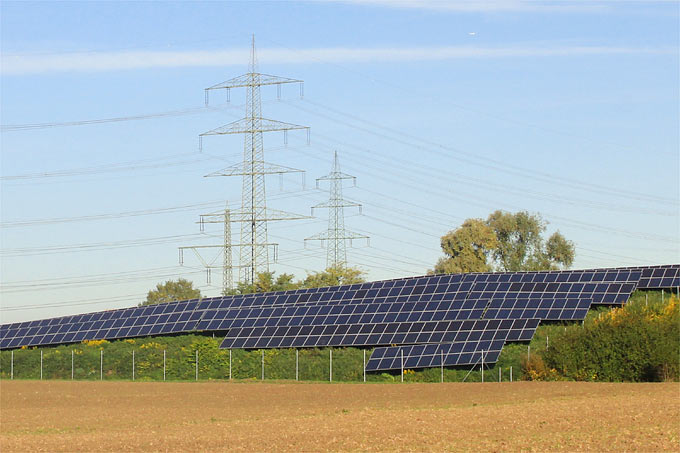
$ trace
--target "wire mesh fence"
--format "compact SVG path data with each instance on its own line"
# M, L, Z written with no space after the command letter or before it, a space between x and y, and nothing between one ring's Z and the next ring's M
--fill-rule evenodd
M345 382L447 382L510 381L510 369L500 370L495 366L485 368L483 379L480 365L468 369L435 368L420 370L403 369L386 372L364 373L364 360L368 360L372 351L354 348L306 349L225 350L205 344L177 347L166 347L152 342L139 344L119 342L113 347L111 343L98 345L82 344L49 348L21 349L10 351L0 351L0 379L87 380L183 381L228 380L271 380Z

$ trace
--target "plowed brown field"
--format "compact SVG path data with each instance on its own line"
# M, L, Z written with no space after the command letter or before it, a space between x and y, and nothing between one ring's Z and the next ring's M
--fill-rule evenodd
M380 384L242 383L166 383L116 382L2 381L0 385L0 449L3 453L35 451L55 452L132 451L249 451L268 452L291 451L418 451L503 450L552 451L557 450L680 451L680 386L676 383L652 384L558 383Z

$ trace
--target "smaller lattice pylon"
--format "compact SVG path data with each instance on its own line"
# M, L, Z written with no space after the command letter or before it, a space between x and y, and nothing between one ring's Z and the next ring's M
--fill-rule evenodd
M361 204L343 199L342 194L342 180L352 180L355 184L356 177L340 171L337 150L334 155L334 161L331 173L316 179L317 189L321 181L328 181L330 185L330 196L327 202L320 203L312 207L312 215L315 209L322 208L329 208L328 229L305 239L305 243L311 240L321 241L321 245L327 242L327 268L334 267L343 267L347 266L346 249L346 241L350 241L350 247L353 240L364 239L368 241L369 237L363 234L352 232L344 227L344 207L358 207L361 213Z

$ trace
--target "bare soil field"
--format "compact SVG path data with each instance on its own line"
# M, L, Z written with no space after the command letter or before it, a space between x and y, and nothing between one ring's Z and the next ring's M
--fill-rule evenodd
M680 386L676 383L651 384L555 383L521 382L512 383L388 384L232 383L223 382L189 383L29 381L1 381L0 386L0 449L3 453L35 451L53 452L136 451L245 451L268 452L291 451L506 451L511 450L534 451L680 451Z

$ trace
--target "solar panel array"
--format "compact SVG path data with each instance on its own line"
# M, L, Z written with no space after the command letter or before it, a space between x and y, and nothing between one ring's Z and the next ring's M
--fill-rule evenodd
M479 356L460 349L456 334L471 322L487 322L501 332L496 324L507 320L537 323L526 331L532 334L540 320L582 320L592 304L623 304L636 287L653 288L680 285L680 265L569 271L457 274L425 276L340 286L251 295L217 297L10 324L0 326L0 349L79 342L84 340L113 339L195 332L226 333L222 348L259 348L398 345L398 354L408 351L409 363L426 363L431 351L412 345L443 344L437 351L444 352L445 363L463 363ZM503 341L525 340L510 334ZM485 349L491 363L495 349Z

